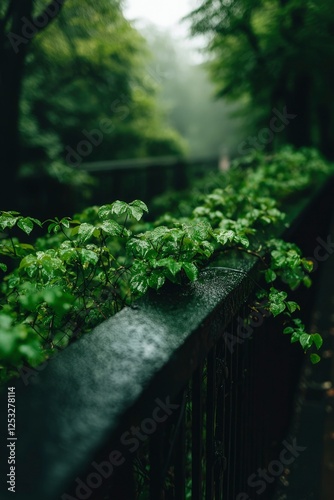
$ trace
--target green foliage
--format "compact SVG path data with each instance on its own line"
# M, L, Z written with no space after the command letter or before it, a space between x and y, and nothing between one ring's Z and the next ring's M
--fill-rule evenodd
M258 298L274 317L280 315L284 316L284 334L291 334L291 342L299 342L304 351L321 348L322 338L318 333L308 334L300 319L293 316L301 307L294 301L289 299L289 290L295 290L302 285L309 286L312 263L305 259L296 245L280 239L280 235L287 224L282 208L292 194L307 193L304 178L314 185L332 173L334 168L325 162L312 151L297 152L284 150L271 159L261 155L244 159L247 169L243 168L239 162L219 178L225 186L216 188L209 192L192 192L188 215L176 216L171 210L152 222L143 220L149 209L140 199L129 203L118 200L108 205L89 207L79 214L69 217L49 219L43 222L14 212L0 212L0 228L3 233L0 242L0 253L3 257L0 270L4 275L0 291L0 351L2 355L0 379L4 380L24 363L35 365L69 344L101 322L151 289L159 289L167 282L181 284L196 280L200 269L212 262L221 254L246 253L257 257L267 286L258 292ZM19 239L18 234L29 236L35 226L42 227L46 233L32 244ZM295 173L295 182L286 186L286 179L291 177L290 163L296 155L303 164ZM280 173L275 180L267 174L276 170ZM314 363L320 360L313 351L310 359ZM211 176L203 185L206 189L213 180Z
M101 0L97 2L74 0L66 0L62 12L47 28L36 35L29 44L22 89L20 128L23 147L21 177L26 179L47 176L73 187L81 197L84 190L86 200L94 185L89 175L78 168L69 168L75 166L75 160L70 155L70 166L66 159L70 149L76 151L79 143L87 138L84 132L94 131L102 140L98 139L87 156L81 155L81 161L94 161L171 154L181 154L185 151L182 139L173 129L164 124L164 116L156 102L156 83L147 71L148 50L142 35L124 18L120 1ZM37 5L36 14L40 11L42 5Z
M295 121L275 135L275 140L280 144L288 142L297 146L312 145L319 148L324 154L334 156L331 138L334 128L334 110L330 97L333 84L333 75L328 73L328 67L333 64L334 58L333 29L334 13L332 1L326 0L319 2L315 0L239 0L228 1L202 0L189 17L192 23L192 33L206 38L210 59L209 66L217 87L217 94L244 104L245 118L249 117L250 129L259 131L264 125L268 127L275 108L282 111L285 105L289 112L296 115Z

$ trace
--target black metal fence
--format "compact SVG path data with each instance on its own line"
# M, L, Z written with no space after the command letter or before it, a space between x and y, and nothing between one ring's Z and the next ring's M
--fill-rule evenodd
M115 199L121 199L128 202L134 199L141 199L147 203L155 196L170 190L181 190L187 188L196 179L211 171L218 171L219 161L217 157L189 158L170 156L166 157L158 157L88 163L83 163L80 168L92 175L96 182L92 198L93 204L109 203Z
M283 324L251 309L254 290L260 285L256 257L246 256L230 269L216 265L201 272L198 282L182 287L171 285L158 292L150 292L132 307L124 309L70 346L48 363L47 368L23 374L19 381L12 381L16 389L17 443L16 447L17 473L16 498L20 500L92 499L97 500L181 500L185 499L228 500L271 499L278 481L284 481L287 467L283 457L298 460L295 437L289 434L300 370L305 358L298 345L291 345L289 336L282 335ZM319 236L326 239L331 215L333 186L329 184L294 213L294 219L286 236L300 245L306 256L312 256ZM304 322L309 325L316 290L316 285L309 290L295 290L295 298L301 303ZM1 498L11 498L4 481L7 464L1 456ZM1 421L1 446L6 442L5 423ZM1 408L5 408L6 391L0 397Z

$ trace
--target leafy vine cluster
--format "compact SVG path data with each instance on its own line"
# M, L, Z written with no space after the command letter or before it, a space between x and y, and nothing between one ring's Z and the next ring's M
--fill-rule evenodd
M127 305L131 304L150 288L159 289L167 282L182 284L197 279L199 270L215 260L219 255L231 252L249 253L259 258L266 286L257 292L257 297L273 316L284 315L284 334L291 335L291 342L298 342L306 353L309 349L312 363L317 363L321 357L315 352L321 348L323 338L317 333L309 334L296 314L300 307L295 301L289 300L287 289L294 290L301 286L311 287L312 261L306 259L296 245L281 238L282 231L287 224L284 209L299 192L304 196L333 173L333 166L321 158L315 150L307 149L297 150L287 147L271 156L256 152L233 162L229 171L208 176L186 193L163 195L172 201L173 208L153 220L149 220L148 209L145 203L139 200L128 203L118 200L106 205L89 207L74 216L42 221L13 211L0 213L0 248L2 276L0 294L0 382L15 376L22 365L36 366ZM33 240L32 235L36 225L43 234Z

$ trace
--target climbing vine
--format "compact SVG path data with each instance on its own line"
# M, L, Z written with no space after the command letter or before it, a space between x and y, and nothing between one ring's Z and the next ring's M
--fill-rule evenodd
M168 208L168 196L171 208L152 221L145 203L139 200L128 203L118 200L106 205L90 207L72 217L42 221L14 212L0 212L0 228L2 232L0 243L0 271L3 275L0 292L0 380L4 381L17 374L18 368L25 364L36 366L124 307L130 305L150 288L159 289L167 282L182 284L196 280L200 269L211 263L220 255L235 252L252 254L258 258L266 286L258 289L257 297L272 315L284 317L284 334L290 335L292 342L298 342L304 351L309 351L312 363L318 363L322 337L317 333L308 334L298 315L299 305L290 299L287 289L292 291L301 286L310 287L313 263L305 258L295 244L285 241L281 236L288 223L286 214L282 209L291 205L291 198L300 193L306 196L309 190L333 173L333 166L325 161L313 150L306 149L297 151L287 148L270 157L256 153L235 161L228 172L208 176L191 190L176 198L174 194L165 193L161 203ZM43 235L33 239L32 235L36 227Z

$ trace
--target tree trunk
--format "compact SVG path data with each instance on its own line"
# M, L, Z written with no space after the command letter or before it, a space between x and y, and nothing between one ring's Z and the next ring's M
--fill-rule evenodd
M18 179L17 177L20 160L19 127L19 106L25 58L28 46L31 41L17 45L15 50L6 32L0 35L0 108L1 112L0 125L0 166L1 170L0 193L0 210L20 210L20 200ZM33 2L32 0L17 0L13 9L9 31L14 34L23 37L22 30L23 24L22 17L31 18Z
M286 134L287 142L296 147L312 146L311 133L311 80L309 76L304 74L297 74L294 83L292 90L286 92L285 104L287 108L287 112L290 114L296 115L289 123L286 128Z

